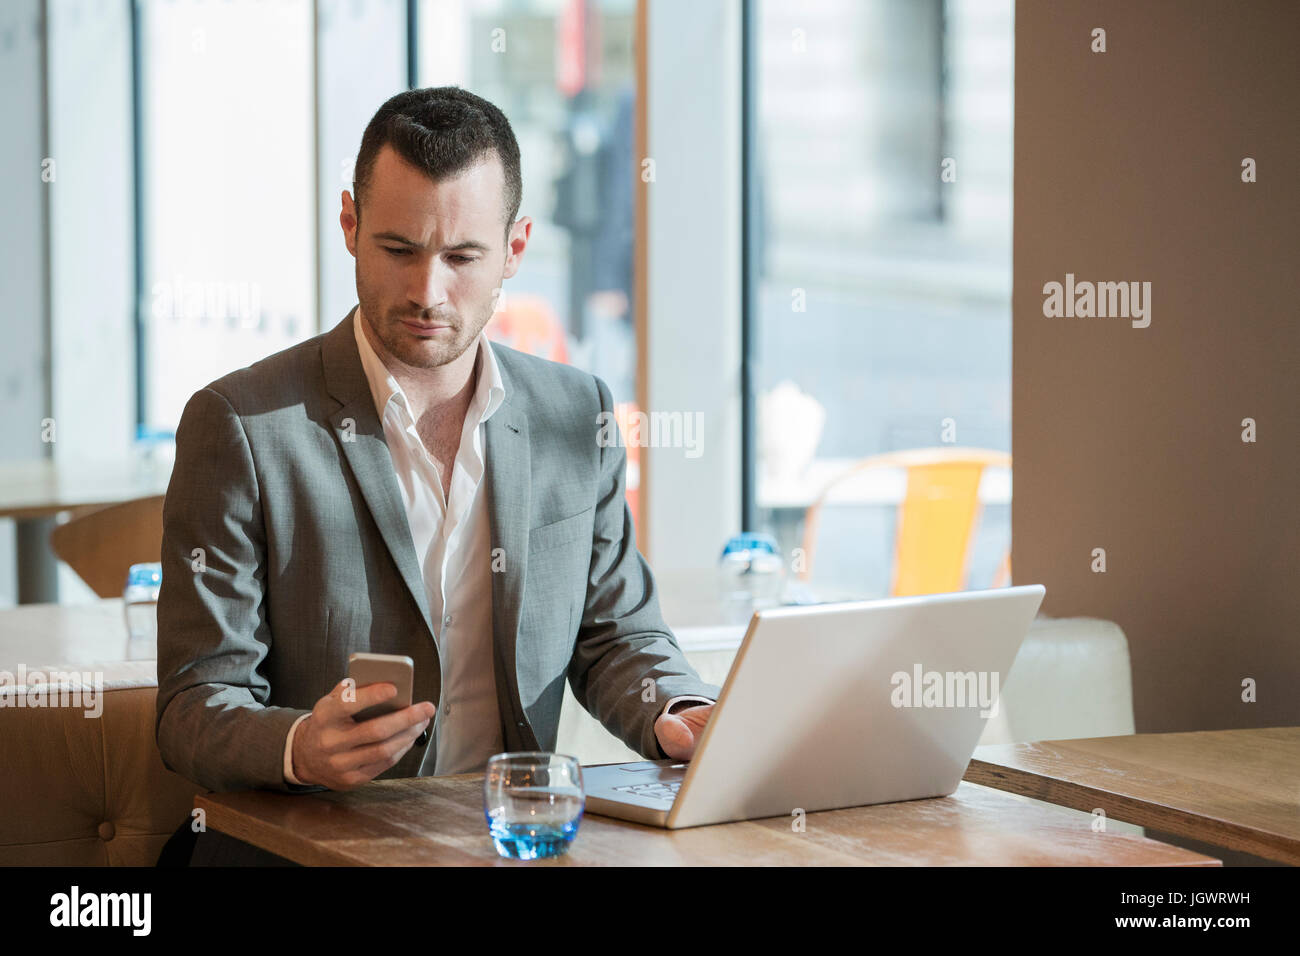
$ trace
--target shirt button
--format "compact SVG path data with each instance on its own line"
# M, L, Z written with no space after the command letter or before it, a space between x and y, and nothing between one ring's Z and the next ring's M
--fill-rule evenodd
M443 717L450 717L452 712L452 705L449 703L444 706L443 711Z
M444 617L443 621L444 625L450 625L453 619L451 614L449 614Z

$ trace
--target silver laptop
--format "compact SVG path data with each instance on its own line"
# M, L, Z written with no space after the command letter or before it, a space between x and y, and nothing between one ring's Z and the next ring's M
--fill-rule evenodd
M763 610L755 613L691 762L662 760L583 767L587 812L671 829L947 795L957 787L989 718L997 715L999 693L1046 591L1041 585Z

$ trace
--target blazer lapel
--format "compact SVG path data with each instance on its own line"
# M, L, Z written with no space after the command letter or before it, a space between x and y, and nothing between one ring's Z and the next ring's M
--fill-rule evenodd
M390 454L361 363L353 333L356 308L325 337L322 347L325 382L330 393L340 404L340 408L329 416L336 437L380 533L409 591L416 602L431 639L433 634L427 596Z
M528 418L510 402L517 391L510 378L508 357L502 358L505 350L497 349L496 354L506 391L505 399L484 426L486 472L484 478L489 518L492 568L493 636L499 668L497 672L498 683L504 677L511 705L509 711L502 707L504 739L507 749L536 749L538 744L524 713L518 683L517 660L517 640L522 608L522 594L526 568L528 533L530 517L531 462Z

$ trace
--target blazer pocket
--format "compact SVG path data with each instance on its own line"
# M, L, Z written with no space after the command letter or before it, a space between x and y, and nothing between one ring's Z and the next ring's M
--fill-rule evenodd
M559 547L584 537L590 538L590 522L594 506L579 513L529 530L529 553L535 553Z

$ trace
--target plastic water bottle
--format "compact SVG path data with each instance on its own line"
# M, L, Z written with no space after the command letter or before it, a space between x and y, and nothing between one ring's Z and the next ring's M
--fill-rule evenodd
M728 620L738 623L747 623L754 610L778 605L781 601L784 584L784 562L775 540L771 535L762 533L744 533L733 537L726 543L719 561L719 581L724 610Z
M161 563L144 563L130 566L123 596L127 630L129 641L130 659L136 659L135 649L147 654L150 648L156 649L157 627L157 604L161 581Z

